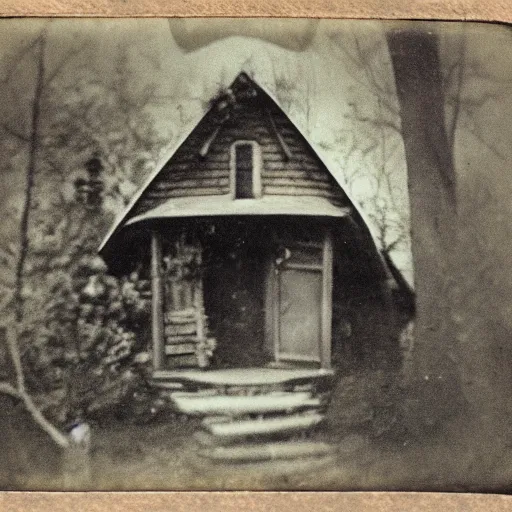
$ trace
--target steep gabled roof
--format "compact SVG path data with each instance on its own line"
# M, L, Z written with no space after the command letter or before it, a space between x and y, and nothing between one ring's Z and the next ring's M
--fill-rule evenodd
M134 195L126 207L116 219L104 238L98 250L101 253L106 247L109 242L122 227L132 211L145 191L163 169L165 165L174 155L191 134L199 122L207 113L202 113L199 117L191 120L183 130L183 135L172 145L166 150L156 164L153 170L142 185Z
M342 217L350 214L351 219L356 223L363 236L372 247L377 259L381 261L382 267L389 276L389 269L382 257L378 244L372 233L369 220L364 217L364 213L349 196L339 181L302 131L284 111L271 93L257 83L245 73L241 72L228 90L228 94L241 82L248 83L267 101L286 117L314 155L330 175L346 196L345 207L330 205L326 199L310 197L301 197L304 208L298 209L292 206L286 211L286 197L274 196L276 201L264 196L260 199L238 201L244 208L236 208L226 196L206 197L187 197L173 198L151 210L150 214L138 212L137 208L147 190L193 133L196 128L214 109L219 107L219 101L225 101L225 95L212 101L208 110L190 123L178 142L166 152L155 166L154 170L113 225L100 246L99 251L104 252L117 233L126 225L150 218L173 217L185 217L213 215L309 215L335 217ZM200 209L193 206L201 204Z

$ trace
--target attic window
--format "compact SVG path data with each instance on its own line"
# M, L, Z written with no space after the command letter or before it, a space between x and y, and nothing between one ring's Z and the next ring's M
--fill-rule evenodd
M261 179L260 175L261 163L261 152L259 144L254 141L236 141L231 148L231 183L232 197L235 199L247 199L256 198L261 196Z

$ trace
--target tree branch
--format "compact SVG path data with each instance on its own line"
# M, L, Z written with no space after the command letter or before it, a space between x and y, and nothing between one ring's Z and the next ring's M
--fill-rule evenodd
M462 98L463 83L465 74L466 46L465 41L464 41L461 48L457 77L457 87L456 98L451 120L451 124L447 134L449 146L453 154L455 140L455 135L460 114Z
M14 55L12 56L11 63L6 69L4 79L3 77L0 81L6 84L12 76L23 61L24 57L33 49L37 46L42 35L40 34L31 41L31 42L26 45L19 51Z
M15 387L8 383L4 382L0 382L0 393L9 395L17 399L21 399L21 395L20 395L19 391L16 390Z
M354 115L344 115L348 118L363 123L370 124L376 127L386 127L391 129L401 135L401 127L389 120L383 119L375 119L368 116L361 115L354 112Z
M22 391L15 389L11 384L0 382L0 393L8 395L22 401L25 407L35 422L42 430L46 432L55 443L62 448L67 448L70 444L68 437L60 431L47 420L34 403L26 391Z
M30 414L37 425L50 436L53 441L60 447L65 448L69 447L69 439L53 425L48 421L34 403L32 399L26 390L25 382L18 341L19 340L20 324L16 323L13 327L6 324L6 339L8 351L13 365L16 379L16 387L6 382L0 382L0 393L7 394L22 401L26 409ZM7 296L7 303L9 298L12 293ZM3 307L1 312L6 312Z
M26 143L30 142L30 138L28 136L17 131L4 122L3 121L0 125L1 129L6 133L11 136L16 138Z
M60 73L65 66L69 63L72 58L78 55L83 51L83 47L73 49L67 53L55 67L45 80L43 86L47 88Z
M468 128L468 131L483 145L496 156L500 159L504 161L507 159L507 156L496 148L494 145L487 141L483 134L479 130L475 124L472 128Z

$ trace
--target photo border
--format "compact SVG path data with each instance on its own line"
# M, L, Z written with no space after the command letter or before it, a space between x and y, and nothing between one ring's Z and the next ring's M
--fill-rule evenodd
M262 2L255 0L86 0L2 0L0 7L0 16L25 16L44 17L49 16L74 17L278 17L380 19L431 19L440 20L512 22L512 6L505 0L491 0L485 5L479 0L353 0L342 2L327 0L266 0Z
M159 512L170 510L174 512L216 511L233 512L240 510L298 512L316 510L378 511L383 512L403 510L428 512L433 511L498 512L512 509L512 496L492 494L446 493L379 492L233 492L226 491L186 492L27 492L2 491L0 495L0 511L13 512L33 510L40 512L57 512L75 510L140 512L144 511ZM479 0L354 0L343 2L326 0L214 0L1 0L0 17L271 17L434 20L512 22L512 5L504 0L492 0L486 6Z

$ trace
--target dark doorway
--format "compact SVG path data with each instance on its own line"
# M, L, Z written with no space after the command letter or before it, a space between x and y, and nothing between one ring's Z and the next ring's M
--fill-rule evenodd
M265 352L264 341L264 297L266 264L272 245L261 226L240 221L216 222L204 244L204 292L205 308L209 321L209 330L217 340L213 366L224 368L263 366L270 361L271 356Z

